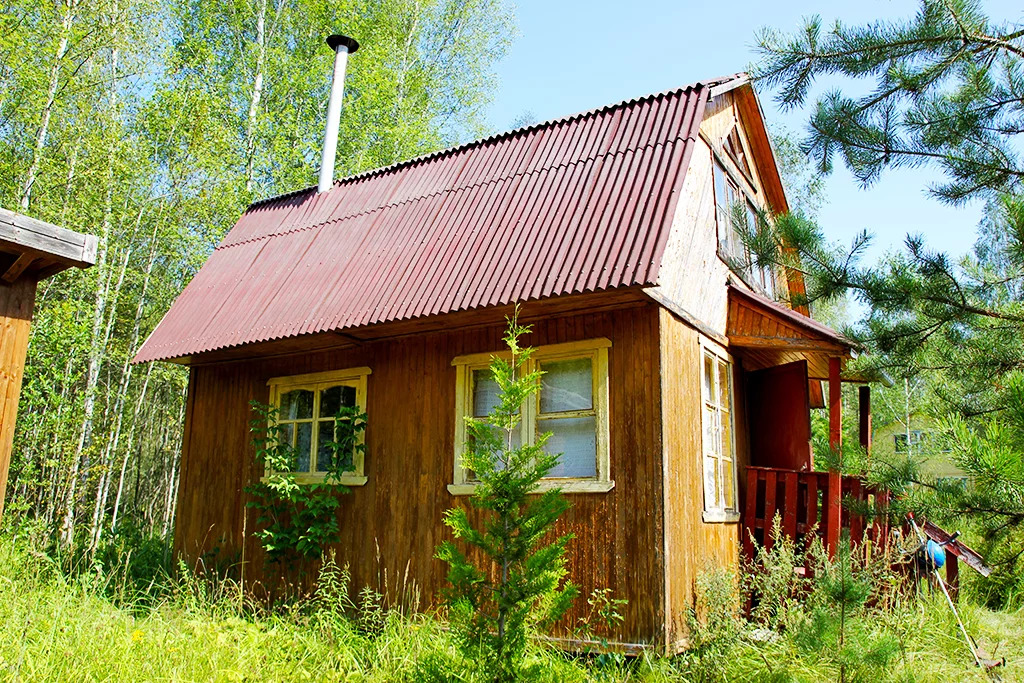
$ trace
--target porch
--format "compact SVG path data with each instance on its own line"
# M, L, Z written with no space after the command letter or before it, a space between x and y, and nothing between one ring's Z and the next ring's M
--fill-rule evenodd
M867 539L874 544L882 543L889 535L888 523L882 519L868 520L860 511L870 506L883 508L887 505L889 493L866 484L861 477L840 475L836 472L800 472L775 468L748 466L746 474L746 495L742 516L744 556L754 557L754 542L769 549L774 545L770 530L776 515L780 517L782 533L800 544L808 541L808 534L816 534L831 552L836 548L844 528L855 546Z
M856 343L806 315L737 286L730 286L727 336L733 355L739 359L745 388L749 442L749 465L739 473L743 552L748 558L754 554L754 542L770 548L772 544L770 529L778 513L783 534L802 543L811 532L818 535L831 555L836 549L844 528L855 545L869 539L876 543L885 539L889 532L882 521L868 521L862 512L870 506L886 505L889 493L872 488L861 477L841 475L837 470L817 471L811 440L811 408L828 407L830 448L838 453L842 445L843 404L842 383L859 383L857 398L859 443L870 458L871 442L870 389L868 379L846 371L846 364L858 351Z

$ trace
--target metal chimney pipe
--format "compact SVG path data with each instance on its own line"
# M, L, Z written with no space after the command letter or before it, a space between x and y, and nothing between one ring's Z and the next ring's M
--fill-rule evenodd
M359 43L351 37L335 34L325 40L335 53L333 72L328 107L326 125L318 187L318 193L326 193L332 188L338 137L340 115L348 55L357 51Z

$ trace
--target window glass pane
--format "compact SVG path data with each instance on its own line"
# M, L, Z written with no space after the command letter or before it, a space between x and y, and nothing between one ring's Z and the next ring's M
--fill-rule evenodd
M705 354L704 358L703 387L703 397L706 402L710 402L714 396L713 381L715 373L714 360L710 354Z
M725 175L719 164L714 163L714 176L713 180L715 189L716 202L719 207L728 209L727 187L727 183L725 179Z
M296 448L297 466L296 471L303 472L310 471L311 444L312 438L312 422L295 423L296 435Z
M281 395L279 417L285 420L304 419L308 419L312 418L313 412L313 391L302 389L296 389Z
M509 449L509 433L494 427L489 428L498 436L502 450ZM517 449L521 446L522 440L522 430L518 427L511 432L511 450ZM505 464L501 452L495 454L496 460L496 469L500 471L505 468ZM470 469L466 469L466 477L467 481L478 481L476 473ZM475 440L471 433L467 433L467 448L473 448Z
M284 445L292 446L294 442L294 424L285 424L280 425L280 439Z
M716 422L716 408L705 403L704 406L704 416L703 420L704 436L703 449L705 453L710 453L717 454L719 451L715 426Z
M491 431L498 437L501 448L505 449L509 448L509 434L504 430L491 426ZM522 433L521 424L511 431L511 449L516 449L520 447L522 442L521 435ZM475 441L471 433L467 432L468 445L472 447Z
M729 364L720 360L718 362L718 389L719 393L718 400L718 405L725 410L730 410L730 395L729 397L730 383L728 374L729 372Z
M321 472L325 472L330 468L333 455L333 449L328 445L336 438L334 433L335 425L334 420L320 420L319 425L316 471ZM341 466L345 471L353 469L353 453L349 452L340 454L342 458Z
M704 488L705 508L710 509L718 508L719 493L716 485L717 481L718 460L712 457L705 456L703 460L704 468Z
M322 391L319 416L323 418L334 417L342 406L349 407L355 406L356 402L356 391L355 387L342 385L342 386L331 387Z
M720 479L723 493L722 500L724 508L730 510L735 509L734 496L734 475L733 471L734 465L733 461L724 459L721 463L721 474Z
M484 417L489 415L492 409L500 403L500 388L494 380L490 368L473 370L473 417Z
M545 446L548 453L561 453L560 461L548 476L552 478L596 478L596 417L590 417L561 419L543 420L538 423L538 431L549 431L553 433Z
M542 385L540 396L540 413L549 413L579 410L589 410L593 408L592 387L592 363L590 358L576 359L543 363L541 367L545 374L541 377Z
M720 433L720 446L717 454L723 457L729 458L733 457L733 448L731 422L729 413L724 411L718 413L718 426Z

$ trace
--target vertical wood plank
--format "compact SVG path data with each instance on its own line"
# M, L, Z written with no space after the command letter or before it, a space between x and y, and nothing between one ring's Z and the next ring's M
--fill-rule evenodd
M6 488L25 362L37 284L33 277L25 277L10 285L0 284L0 520L3 514Z
M267 378L361 366L372 367L367 394L366 464L367 484L342 497L338 513L342 539L334 548L338 564L349 564L354 592L367 585L396 599L404 593L405 576L421 592L420 610L437 607L445 580L445 566L434 558L434 546L451 535L441 520L445 510L468 502L447 492L453 472L456 372L450 361L457 355L501 350L502 324L485 325L258 359L195 366L190 377L188 431L184 444L175 541L178 554L187 562L236 571L243 545L247 583L268 585L279 579L265 563L258 541L253 538L253 514L246 523L244 487L258 475L248 429L249 399L268 400ZM557 532L571 534L569 574L585 596L596 587L608 587L627 601L623 623L609 638L619 642L664 642L667 620L681 619L685 611L665 599L667 577L680 601L688 600L703 556L739 554L739 525L701 525L699 497L693 498L694 482L700 482L699 378L695 331L680 332L673 374L664 378L659 363L659 308L651 304L585 314L570 314L538 320L526 343L534 346L608 336L611 473L616 487L606 494L570 494L572 506L558 523ZM663 489L662 452L673 454L672 489ZM579 600L563 624L566 628L585 615L586 600ZM662 442L663 414L674 416L672 444ZM664 541L671 518L676 541L669 549ZM665 382L665 394L653 397L652 387ZM661 508L670 503L676 508L671 516Z
M775 471L767 471L765 474L765 499L764 522L764 547L769 550L774 544L771 536L776 510L776 501L777 475Z
M864 517L860 512L856 510L852 512L848 512L849 518L851 543L855 545L859 544L863 541ZM858 477L850 477L851 487L850 498L857 504L862 504L864 501L863 491L861 481Z
M809 527L818 523L818 473L810 473L805 476L807 485L807 516L806 523ZM819 526L816 532L820 534L822 530Z
M826 495L826 519L825 532L826 548L830 557L834 557L836 551L838 547L841 528L842 479L840 474L834 470L827 473L828 485Z
M756 527L756 505L758 482L760 471L749 467L747 474L746 501L745 507L743 526L743 536L742 541L745 556L749 559L754 559L754 550L752 541L754 530Z
M797 496L797 486L798 472L786 472L782 474L784 487L784 503L782 523L783 532L790 538L796 539L797 509L798 505Z
M867 385L861 385L858 391L858 399L859 439L860 445L865 451L868 464L871 460L872 440L872 424L870 387Z

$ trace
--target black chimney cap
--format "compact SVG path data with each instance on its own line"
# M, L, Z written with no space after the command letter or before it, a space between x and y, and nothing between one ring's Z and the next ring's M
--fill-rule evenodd
M335 51L337 50L338 46L343 45L347 48L348 53L355 53L359 47L358 41L351 37L339 34L332 34L326 40L327 44Z

